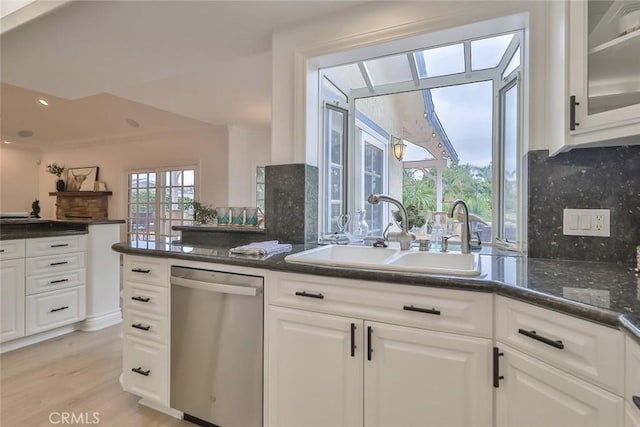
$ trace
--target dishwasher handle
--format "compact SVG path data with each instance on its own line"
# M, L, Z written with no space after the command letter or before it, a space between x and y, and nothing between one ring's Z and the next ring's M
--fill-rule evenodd
M230 294L250 296L257 296L257 288L253 287L230 285L218 283L198 281L199 280L186 279L181 277L171 276L171 284L186 287L202 290Z

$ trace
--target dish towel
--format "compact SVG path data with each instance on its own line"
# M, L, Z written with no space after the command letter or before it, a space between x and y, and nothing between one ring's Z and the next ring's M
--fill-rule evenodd
M230 249L230 252L234 254L260 256L269 256L280 253L292 251L292 244L280 244L278 240L273 240L271 241L256 242Z

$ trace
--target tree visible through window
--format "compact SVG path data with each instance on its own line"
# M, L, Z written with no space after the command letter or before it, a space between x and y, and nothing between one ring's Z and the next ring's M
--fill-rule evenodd
M128 175L128 197L127 236L129 241L147 240L163 241L167 242L179 237L180 232L171 229L176 225L188 225L193 223L193 211L188 202L195 200L195 168L175 169L171 168L131 172Z

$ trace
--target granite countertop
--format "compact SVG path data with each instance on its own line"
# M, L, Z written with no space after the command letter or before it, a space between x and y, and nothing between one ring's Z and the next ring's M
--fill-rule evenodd
M92 225L111 224L126 223L123 219L103 220L80 219L74 220L60 220L44 219L27 218L23 219L0 219L0 240L11 240L58 236L84 234L88 234L88 227Z
M350 278L374 281L486 292L493 292L624 330L640 342L640 279L631 266L608 263L530 258L503 251L484 249L480 255L481 275L473 278L378 271L348 268L316 266L288 263L284 259L286 255L314 248L319 245L293 245L292 251L287 254L279 254L266 258L253 258L229 253L230 246L210 246L175 243L143 242L119 242L111 247L118 252L137 255L175 258L196 261L210 262L297 273Z

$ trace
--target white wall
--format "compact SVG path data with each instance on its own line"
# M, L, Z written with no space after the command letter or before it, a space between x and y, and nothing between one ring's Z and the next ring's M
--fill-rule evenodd
M530 125L525 137L527 150L544 147L545 111L546 27L546 2L527 1L515 2L495 1L404 2L370 3L352 8L333 16L274 34L272 50L272 160L274 164L304 162L317 165L317 123L319 115L317 101L313 96L313 91L306 91L305 82L311 82L318 67L353 61L356 56L362 59L388 54L406 49L420 38L431 45L443 43L455 36L465 37L465 30L462 26L501 17L528 12L532 30L530 39L531 59L529 81L532 105L526 112ZM496 31L494 23L488 21L483 25L487 32ZM513 19L514 29L519 26L519 17ZM457 26L455 34L446 30ZM431 34L427 39L423 34Z
M39 191L40 185L40 161L41 155L40 150L20 147L15 145L0 144L0 212L31 212L31 204L35 199L40 198L42 207L43 201ZM50 191L55 191L55 183L57 178L53 175L47 173L42 185Z
M69 146L54 146L42 151L42 166L54 161L69 167L99 166L99 180L106 182L108 189L114 193L109 199L109 217L115 219L125 219L127 210L127 171L131 170L161 167L199 166L200 175L200 193L197 198L204 203L214 205L223 205L227 203L228 155L228 134L226 126L203 126L203 129L186 132L166 133L152 137ZM52 180L50 187L42 184L39 193L42 207L43 217L55 218L55 198L47 195L54 185ZM50 176L41 166L39 178L42 183L48 182Z
M254 130L236 126L229 126L229 151L228 206L255 206L255 167L269 164L271 151L271 129Z

